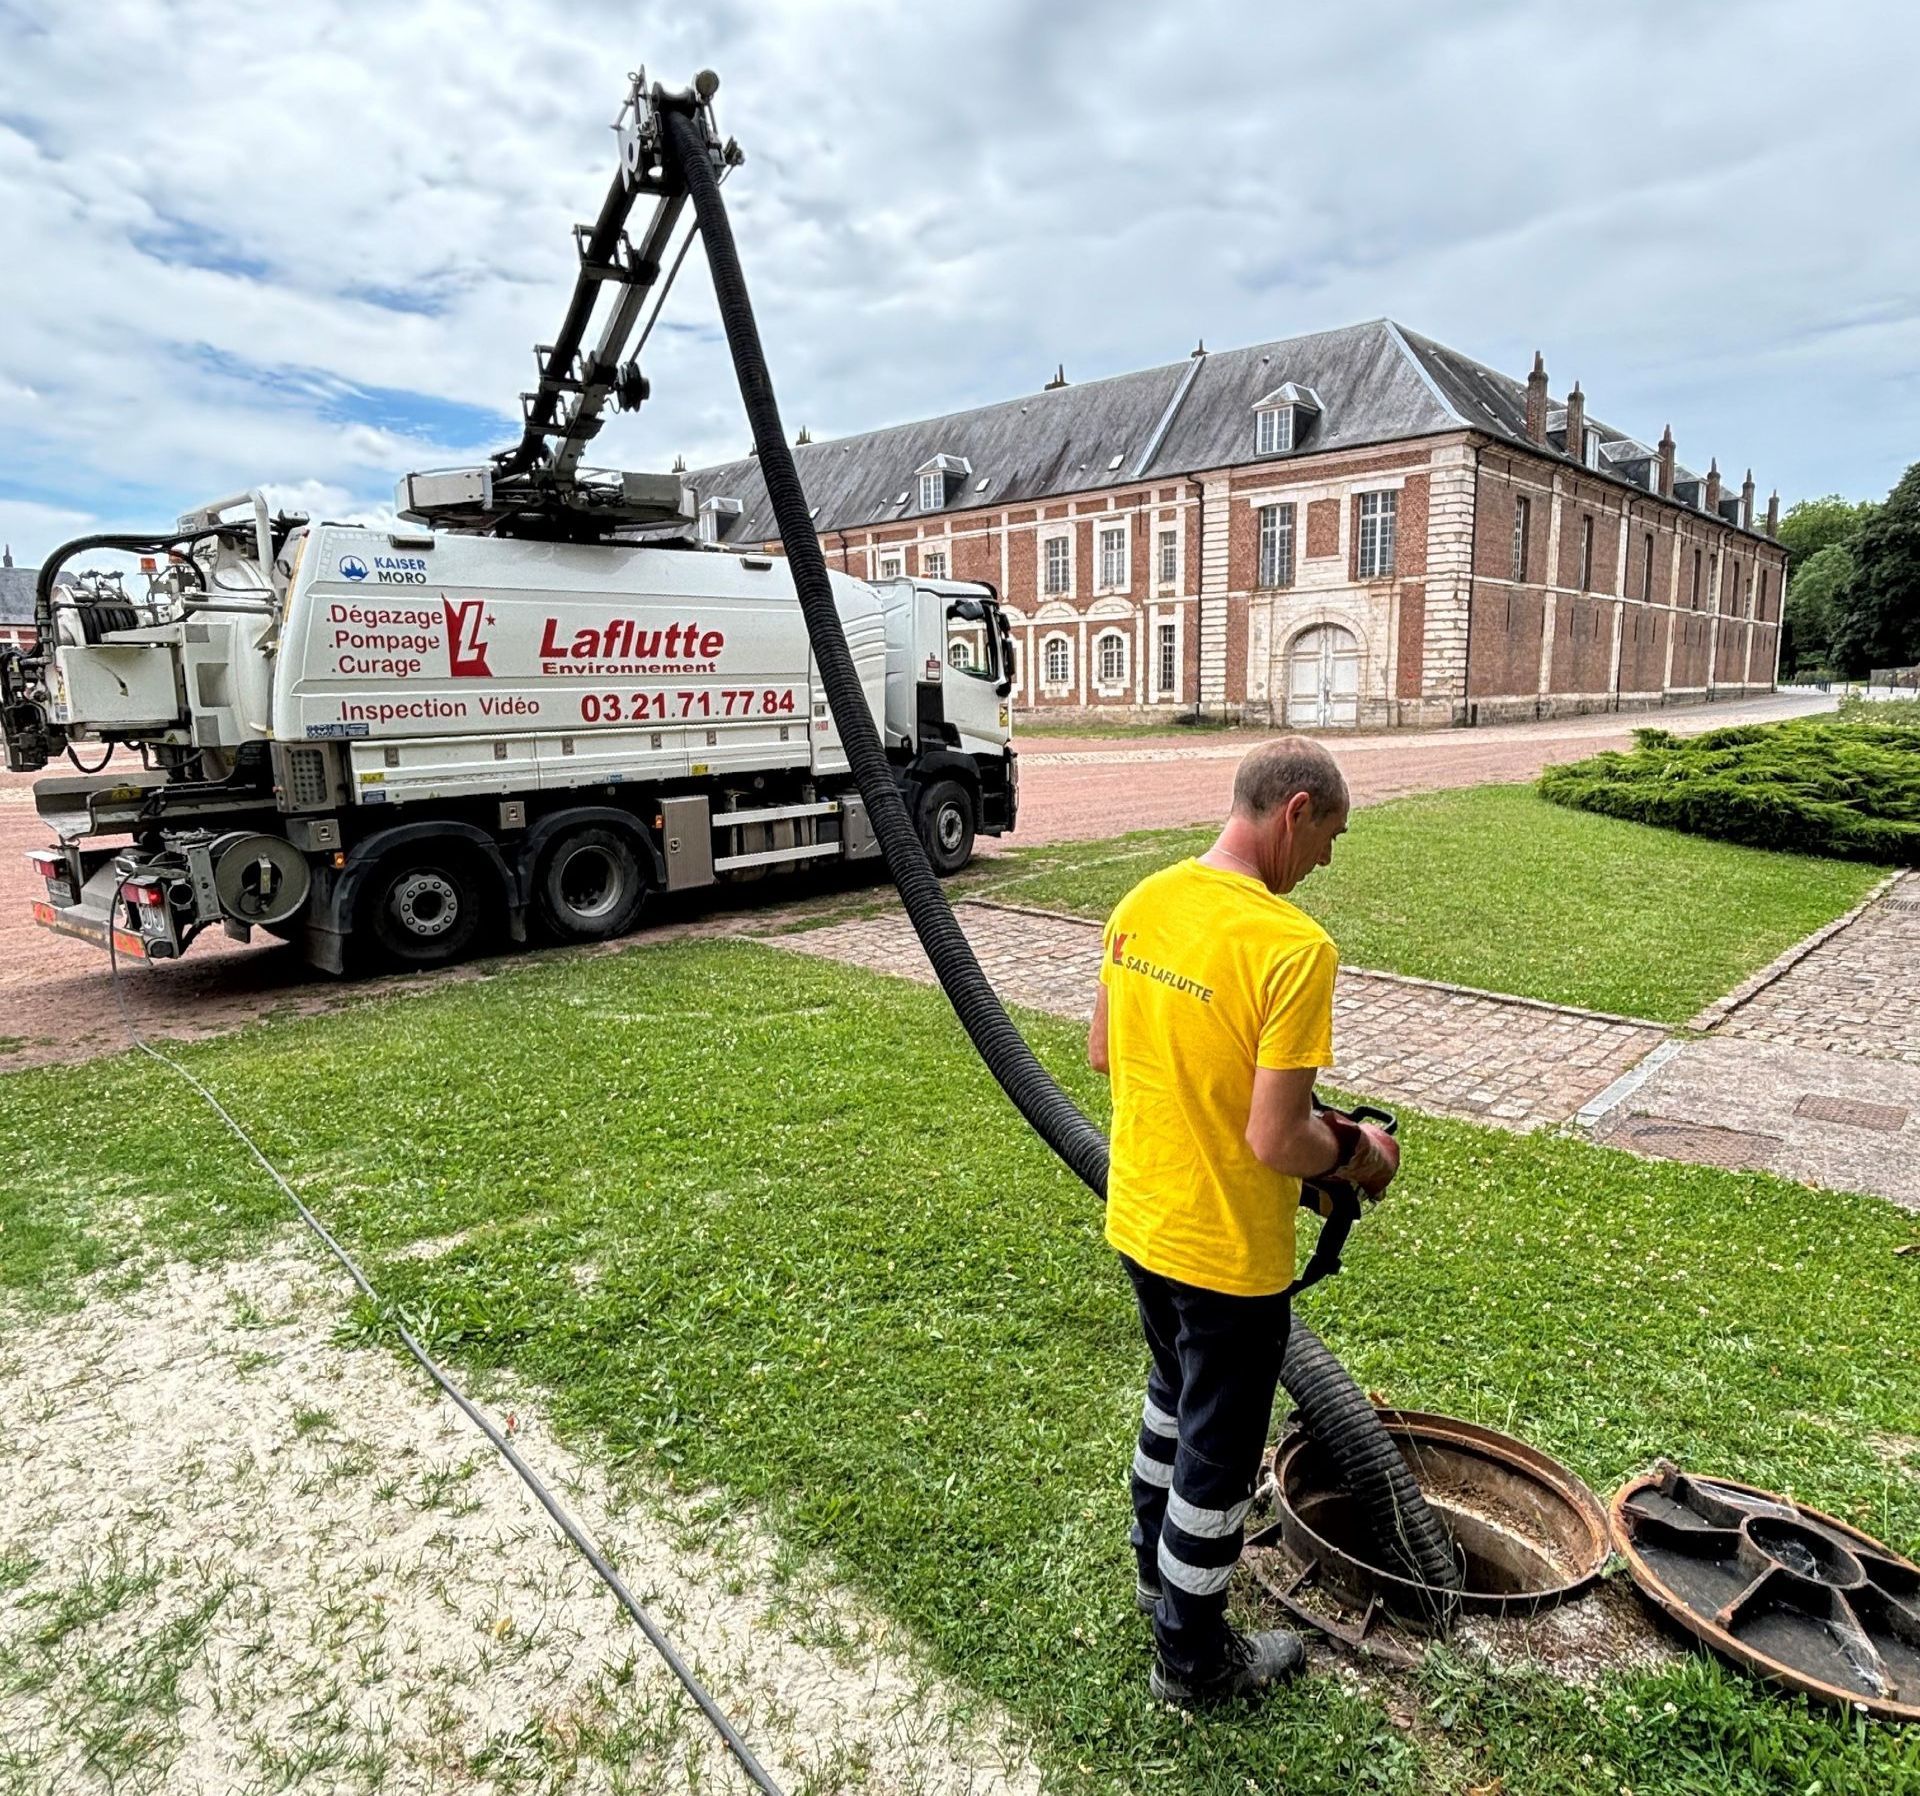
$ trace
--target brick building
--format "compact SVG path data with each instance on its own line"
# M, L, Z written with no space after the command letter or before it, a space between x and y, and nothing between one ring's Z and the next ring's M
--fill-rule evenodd
M1751 474L1736 492L1677 463L1670 430L1653 448L1587 416L1579 386L1553 404L1541 358L1519 382L1385 319L1076 385L1057 378L1038 394L796 450L799 468L829 564L866 579L898 574L991 581L1012 613L1020 655L1018 701L1028 713L1209 714L1305 726L1459 723L1653 705L1768 689L1775 682L1786 551L1775 540L1777 495L1756 521ZM737 547L778 544L755 460L690 473L704 539Z
M29 648L36 638L34 600L38 569L16 568L9 543L0 554L0 647Z

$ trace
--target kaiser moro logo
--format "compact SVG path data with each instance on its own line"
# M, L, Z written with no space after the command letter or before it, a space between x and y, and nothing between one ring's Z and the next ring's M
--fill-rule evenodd
M341 558L338 565L340 574L346 579L357 583L367 579L369 571L365 563L357 557L349 555Z

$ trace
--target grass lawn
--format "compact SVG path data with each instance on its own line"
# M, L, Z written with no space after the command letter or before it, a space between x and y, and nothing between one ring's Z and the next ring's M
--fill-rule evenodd
M1552 805L1516 784L1414 796L1357 811L1329 866L1315 871L1294 897L1331 932L1345 962L1678 1024L1856 901L1882 876L1884 869L1739 847ZM970 893L1103 918L1131 885L1151 871L1206 848L1216 832L1211 826L1012 851L980 863L965 884Z
M554 1392L559 1421L586 1446L754 1501L797 1548L828 1553L849 1579L914 1628L946 1669L1003 1702L1031 1728L1062 1788L1205 1793L1499 1791L1651 1796L1920 1790L1920 1740L1775 1697L1703 1660L1584 1692L1540 1676L1498 1676L1443 1655L1402 1693L1412 1725L1395 1725L1379 1693L1320 1676L1256 1711L1187 1720L1147 1701L1148 1638L1132 1609L1125 1478L1145 1359L1093 1202L1014 1120L933 991L732 941L520 965L492 978L182 1050L443 1350L469 1366L505 1366ZM1407 1173L1354 1239L1346 1272L1303 1307L1362 1382L1401 1403L1488 1420L1564 1458L1603 1492L1656 1457L1794 1492L1912 1552L1920 1547L1919 1371L1920 1263L1891 1254L1917 1227L1893 1206L1766 1178L1640 1161L1579 1143L1409 1117ZM78 1272L237 1252L284 1220L279 1200L218 1124L148 1062L126 1059L0 1079L0 1121L12 1167L0 1193L0 1280L26 1308L65 1300ZM1100 1115L1076 1028L1032 1020L1037 1049ZM472 1230L438 1259L399 1258L409 1242Z

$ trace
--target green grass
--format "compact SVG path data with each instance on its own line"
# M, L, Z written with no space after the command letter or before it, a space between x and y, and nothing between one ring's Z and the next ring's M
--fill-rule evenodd
M1602 754L1544 771L1537 789L1555 803L1731 842L1873 862L1920 863L1920 704L1856 702L1836 716L1802 717L1775 724L1732 727L1682 739L1661 728L1637 729L1635 750Z
M1522 786L1501 785L1417 796L1356 811L1328 866L1314 871L1292 897L1330 931L1346 963L1677 1023L1859 900L1881 874L1875 868L1736 847L1550 805ZM964 887L971 894L1102 918L1140 877L1208 846L1214 829L1135 832L1113 840L1014 850L980 865Z
M1125 1477L1145 1358L1092 1201L1015 1122L933 992L738 942L562 960L183 1050L442 1350L467 1367L505 1367L550 1389L562 1427L621 1462L754 1501L795 1551L819 1552L926 1642L942 1667L1012 1708L1065 1788L1229 1793L1469 1790L1648 1796L1920 1790L1920 1741L1782 1700L1704 1662L1583 1692L1440 1659L1402 1693L1413 1725L1397 1726L1379 1695L1318 1677L1257 1711L1189 1721L1146 1701L1147 1637L1131 1609ZM1920 1544L1920 1484L1873 1448L1920 1414L1920 1262L1892 1257L1915 1221L1880 1202L1411 1116L1406 1174L1305 1311L1365 1384L1400 1402L1481 1419L1534 1440L1605 1490L1657 1457L1795 1492L1913 1552ZM217 1124L148 1063L122 1060L0 1079L0 1118L18 1169L0 1203L0 1275L35 1303L59 1301L79 1269L238 1252L283 1218L278 1200ZM1034 1020L1035 1045L1098 1116L1102 1099L1075 1028ZM99 1215L62 1201L36 1233L15 1224L84 1167L94 1187L142 1194ZM434 1260L396 1257L409 1242L466 1230L466 1239Z

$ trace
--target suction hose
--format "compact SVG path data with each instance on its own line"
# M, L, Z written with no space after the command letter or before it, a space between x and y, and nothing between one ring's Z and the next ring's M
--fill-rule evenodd
M1107 1141L1040 1064L1001 1004L956 919L909 817L866 701L833 598L829 575L781 420L727 213L702 135L692 116L661 96L667 157L685 183L694 208L756 452L816 661L854 777L905 911L956 1014L992 1074L1031 1127L1096 1196L1105 1197L1109 1160ZM1361 1392L1311 1330L1295 1321L1283 1379L1311 1433L1330 1446L1377 1531L1376 1536L1401 1573L1444 1590L1459 1588L1460 1576L1447 1535L1421 1496L1417 1483Z
M1109 1153L1103 1136L1049 1076L1006 1014L951 911L908 814L873 720L837 612L825 561L786 439L723 200L696 122L684 112L662 106L668 145L691 194L762 474L779 527L814 656L867 813L906 910L946 995L987 1067L1026 1120L1059 1157L1098 1195L1105 1192Z

